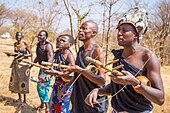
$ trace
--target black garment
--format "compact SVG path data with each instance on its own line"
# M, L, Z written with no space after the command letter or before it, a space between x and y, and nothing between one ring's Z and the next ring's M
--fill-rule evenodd
M72 99L73 109L73 113L106 113L107 111L108 104L107 101L100 104L96 104L94 108L91 107L87 105L84 101L86 97L90 92L92 90L95 88L99 88L99 86L98 85L93 83L85 77L82 75L80 75L80 76L76 82L75 83L73 87ZM95 43L92 48L86 56L84 56L84 48L83 46L79 48L79 51L77 55L76 61L76 65L80 66L80 67L84 68L90 63L84 59L86 58L84 57L89 56L91 57L95 47L96 47ZM97 100L100 102L101 101L106 99L106 97L102 96L98 96ZM74 77L76 78L79 74L80 73L75 73Z
M55 63L59 64L60 62L61 60L63 65L68 65L69 63L64 57L61 51L59 50L57 50L55 56L54 55ZM53 69L61 71L61 69L56 67ZM61 78L62 77L56 77L56 79L59 79L63 81Z
M43 49L40 47L40 43L38 43L37 46L36 50L36 54L38 59L38 63L41 64L42 60L43 61L47 62L48 60L47 55L47 51ZM51 45L51 43L47 41L45 43L46 45L49 44Z
M27 54L27 50L15 50L14 52L18 53Z
M64 57L61 51L59 50L57 50L55 55L54 58L55 59L55 63L59 64L60 62L61 60L63 65L68 65L69 63ZM69 49L69 51L70 51L70 50Z
M124 111L126 111L132 113L136 113L143 112L148 113L146 112L152 111L153 107L153 106L150 101L146 99L143 95L136 93L131 85L127 85L123 90L114 97L112 98L111 102L112 106L115 110L119 112ZM135 75L139 70L138 68L131 64L130 64L122 57L123 49L119 49L121 50L112 50L112 52L117 60L118 58L119 60L120 61L116 63L112 66L114 67L118 65L122 64L125 66L121 69L119 69L119 71L124 70L128 71L132 74ZM111 87L112 95L116 93L120 89L124 86L120 84L118 84L111 82ZM142 71L141 70L137 76L146 76L146 71L144 68Z

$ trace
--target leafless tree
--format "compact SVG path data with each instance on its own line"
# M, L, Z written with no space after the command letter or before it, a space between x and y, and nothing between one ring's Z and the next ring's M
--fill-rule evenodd
M150 40L147 42L151 42L152 44L152 45L150 44L151 49L157 54L159 59L160 59L162 66L165 63L166 59L165 60L167 52L168 47L170 49L168 41L169 41L168 37L170 37L170 2L169 2L165 0L164 1L160 1L156 4L159 4L155 7L155 11L156 11L153 15L153 17L150 23L151 23L149 28L150 30L147 34L147 38L146 36L145 40Z
M79 31L80 25L81 25L83 20L89 15L91 8L93 5L94 4L91 4L87 6L83 6L82 4L78 4L78 2L79 1L75 0L74 3L72 2L74 1L70 2L72 1L68 1L69 6L70 6L77 18L77 28ZM75 48L77 54L77 48L81 47L80 46L79 42L78 41L78 35L74 36L76 37L75 42L76 40ZM87 8L88 7L87 11L83 13L81 11L85 8ZM70 25L72 25L71 16L72 15L69 16L70 20ZM75 5L77 6L73 5L74 4L77 4ZM70 11L69 14L71 14ZM66 10L69 11L71 10ZM68 8L67 6L66 8Z
M8 9L4 4L0 4L0 27L3 25L8 17L8 16L10 13L9 7Z
M38 3L37 8L34 10L37 10L38 18L39 16L40 26L43 28L41 29L46 29L47 31L51 31L53 29L57 29L52 27L54 27L54 25L55 22L61 22L57 20L61 20L58 18L62 15L60 15L61 13L61 9L62 11L61 7L57 9L55 9L55 7L58 3L58 1L54 2L56 3L50 4L46 4L46 1L40 0ZM55 27L59 27L57 26L55 26Z
M73 34L73 28L72 17L70 9L69 10L68 0L66 1L67 0L63 0L65 6L68 13L69 18L70 22L71 35L73 36L74 32Z
M111 19L113 16L114 14L115 16L115 11L113 14L112 9L114 5L115 4L120 0L113 0L105 1L107 0L103 0L101 1L101 5L105 6L104 7L103 18L103 35L102 40L104 44L105 32L106 31L106 52L105 63L107 63L108 56L109 44L109 40L111 35L110 30L111 32ZM108 11L108 15L106 15L106 13L104 12ZM107 23L107 28L106 25L106 21ZM105 28L106 26L106 29Z

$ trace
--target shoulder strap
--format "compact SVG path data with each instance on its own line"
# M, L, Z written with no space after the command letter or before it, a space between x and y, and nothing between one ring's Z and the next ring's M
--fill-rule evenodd
M94 49L98 46L95 44L93 44L93 46L85 56L86 58L86 56L90 56L91 57L94 51Z

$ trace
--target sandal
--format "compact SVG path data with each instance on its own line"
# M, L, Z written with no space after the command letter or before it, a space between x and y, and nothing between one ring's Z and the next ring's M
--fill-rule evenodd
M47 110L46 108L45 113L50 113L48 108Z
M33 109L36 110L41 110L39 109L44 110L46 109L46 106L44 105L40 105L37 107Z

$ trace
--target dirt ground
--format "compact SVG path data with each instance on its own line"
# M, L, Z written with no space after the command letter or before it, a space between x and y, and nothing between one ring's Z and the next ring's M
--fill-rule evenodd
M8 89L9 82L10 78L11 68L9 68L13 58L12 57L8 57L2 52L13 52L13 46L14 40L12 39L0 39L0 65L1 63L0 68L0 113L36 113L37 111L33 110L34 107L38 105L39 105L40 101L36 90L36 85L34 82L30 82L30 92L31 93L27 94L27 103L18 102L17 99L18 99L18 95L15 93L11 93ZM155 105L153 113L170 113L170 86L168 81L170 81L170 77L169 75L170 71L170 67L166 66L168 67L161 67L161 72L164 85L165 93L165 103L161 106ZM31 76L35 76L35 78L38 74L38 68L34 67L33 67L31 71ZM109 113L111 113L111 107L109 107L108 112ZM39 113L43 113L43 111L39 111L37 112ZM32 57L35 58L35 54ZM33 51L34 53L35 53L35 51Z

